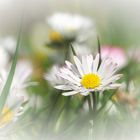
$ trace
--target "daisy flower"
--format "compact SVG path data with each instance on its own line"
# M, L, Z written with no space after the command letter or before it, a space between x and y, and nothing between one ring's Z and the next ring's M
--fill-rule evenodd
M18 116L19 116L23 113L23 109L22 104L25 102L24 97L23 95L18 94L11 92L8 97L5 105L0 116L0 131L1 129L1 128L11 124L17 120Z
M69 42L71 43L75 41L80 42L85 41L93 32L90 30L93 29L93 24L91 20L89 18L81 16L82 15L76 15L65 13L57 13L51 16L52 17L47 18L47 22L50 27L51 32L50 30L49 36L50 42L55 43Z
M26 101L28 100L27 94L25 94L26 92L26 88L32 84L29 80L30 80L31 72L32 74L32 69L27 65L23 65L23 62L21 62L17 64L17 66L16 71L12 82L10 91L8 95L6 103L2 111L2 114L0 116L0 130L4 127L6 127L10 125L15 121L17 120L18 116L22 114L23 113L23 109L22 104ZM4 86L7 79L8 73L9 72L5 69L4 69L0 71L0 95L2 92L2 90Z
M68 96L73 95L79 93L86 96L87 95L91 92L97 91L101 92L108 89L114 89L120 86L121 84L115 82L122 76L119 74L115 74L118 69L117 64L112 62L111 59L105 58L107 59L103 59L99 67L99 54L97 54L95 58L95 60L92 55L88 55L84 56L80 59L76 56L74 56L74 60L75 64L70 63L72 62L66 61L65 62L65 66L57 69L57 74L56 72L57 77L61 79L62 80L57 79L59 83L54 86L57 89L63 90L66 92L62 93L64 96Z

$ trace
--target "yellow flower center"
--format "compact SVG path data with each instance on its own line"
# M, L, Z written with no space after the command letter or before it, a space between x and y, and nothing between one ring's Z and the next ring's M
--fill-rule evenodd
M60 42L64 39L63 38L59 32L57 32L53 31L49 33L49 39L54 42Z
M101 81L100 77L96 74L91 74L93 73L84 75L81 81L81 83L84 87L88 89L92 89L98 87L100 85Z
M0 117L0 126L2 126L6 124L11 121L14 115L12 111L11 112L10 108L6 107L5 106Z

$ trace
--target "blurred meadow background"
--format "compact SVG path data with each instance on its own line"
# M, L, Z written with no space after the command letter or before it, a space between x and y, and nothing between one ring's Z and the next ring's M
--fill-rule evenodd
M140 1L138 0L77 0L0 0L0 88L0 101L4 101L4 105L0 104L0 140L54 140L78 140L133 140L139 140L140 134L140 73ZM98 51L102 57L110 57L114 62L118 64L117 74L122 74L122 77L117 79L122 86L109 90L105 90L95 94L96 102L95 106L94 97L77 94L70 96L62 96L63 90L54 89L54 82L55 72L51 69L56 65L63 66L66 59L73 63L73 57L75 51L78 57L91 54L95 57ZM3 92L3 88L6 84L8 75L12 62L16 62L16 67L14 75L11 72L9 77L13 75L13 79L7 91ZM56 13L65 14L64 17L56 20L53 27L51 19ZM54 31L55 24L59 24L60 31L64 32L63 39L59 32ZM74 16L78 16L79 20L74 25ZM65 33L64 25L67 26L71 29ZM20 24L22 24L20 35L20 40L18 39L19 35ZM87 19L87 28L84 23ZM62 41L66 35L65 43ZM90 102L92 107L89 112ZM16 53L16 45L19 49ZM59 77L55 83L59 82ZM82 39L76 36L82 36ZM5 93L5 99L2 97ZM93 110L96 105L96 111ZM17 59L14 57L18 55Z

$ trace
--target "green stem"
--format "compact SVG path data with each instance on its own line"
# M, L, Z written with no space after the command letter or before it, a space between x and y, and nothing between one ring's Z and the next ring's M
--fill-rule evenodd
M69 60L70 56L70 50L67 44L64 49L64 54L65 52L64 56L64 60Z
M129 88L130 82L130 73L128 68L126 75L127 74L126 78L127 76L126 84L126 92L130 93L129 92Z
M92 109L91 98L90 93L87 97L88 104L89 108L89 129L88 140L93 140L93 119L92 115L93 111Z
M93 112L96 113L97 109L97 103L96 96L95 92L92 92L93 105Z
M73 55L77 56L76 52L71 43L70 46L70 47L72 51Z
M88 95L87 98L89 109L90 115L92 111L91 98L90 100L90 95Z
M97 39L98 49L99 57L99 61L98 70L99 68L102 60L101 55L101 47L99 37L97 35Z

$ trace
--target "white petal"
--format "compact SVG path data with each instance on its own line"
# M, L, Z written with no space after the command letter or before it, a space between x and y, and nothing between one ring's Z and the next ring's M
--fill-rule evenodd
M71 70L73 71L73 73L78 75L79 76L78 70L76 68L71 62L67 61L65 61L66 66Z
M83 73L83 72L81 63L79 59L75 56L74 55L74 60L77 68L81 76L85 75Z
M109 87L113 89L116 88L123 86L121 85L123 84L116 83L114 84L109 85Z
M86 58L87 62L88 73L92 73L93 60L93 56L92 55L88 55Z
M78 93L78 91L69 91L71 92L66 92L62 93L62 95L67 96L69 96L74 95Z
M54 87L57 89L64 90L72 90L71 86L65 85L59 85Z
M83 92L80 92L81 95L85 96L89 95L89 92L87 91Z
M73 72L66 68L62 68L64 69L61 69L61 72L66 74L74 80L79 83L81 81L77 75L73 74Z
M86 57L87 56L82 56L82 66L84 74L88 74L87 64Z
M102 82L103 85L107 85L111 83L113 83L119 79L121 78L122 74L119 74L115 75L108 79L103 79Z
M106 63L106 61L107 60L103 59L100 65L98 72L101 76L102 75L104 74L104 69L106 65L105 61Z
M79 86L80 84L81 83L77 82L66 74L64 73L60 73L59 76L66 80L67 80L73 84L75 84Z
M92 69L93 73L96 73L98 68L99 62L99 54L97 54L93 63L93 68Z

